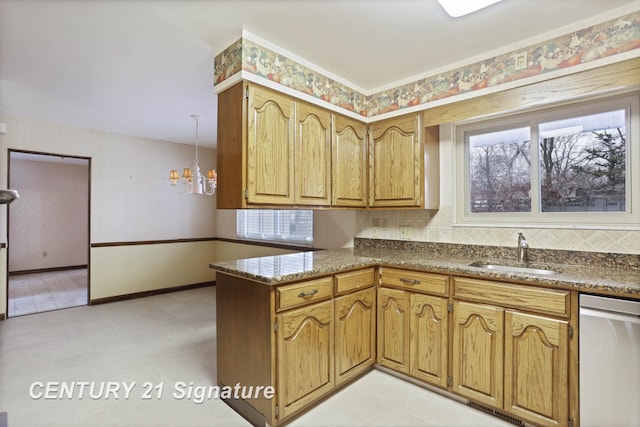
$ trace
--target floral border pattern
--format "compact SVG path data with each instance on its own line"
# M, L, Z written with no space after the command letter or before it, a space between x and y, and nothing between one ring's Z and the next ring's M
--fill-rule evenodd
M241 70L245 71L366 117L370 117L428 103L442 99L535 76L555 70L563 69L630 51L640 48L640 11L536 44L520 50L497 56L466 66L367 96L334 80L245 38L240 38L215 58L214 84L219 84Z

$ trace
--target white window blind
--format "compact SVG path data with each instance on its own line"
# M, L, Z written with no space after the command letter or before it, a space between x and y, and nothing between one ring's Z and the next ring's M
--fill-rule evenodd
M313 210L252 210L237 210L237 237L243 239L258 240L285 243L292 243L310 246L313 244Z

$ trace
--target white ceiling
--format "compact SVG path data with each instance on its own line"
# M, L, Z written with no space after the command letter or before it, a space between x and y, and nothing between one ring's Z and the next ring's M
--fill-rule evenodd
M217 103L212 87L214 55L240 36L243 29L309 61L367 91L496 52L530 38L566 27L576 27L612 10L640 11L640 0L506 0L463 18L449 18L435 0L212 0L103 1L99 0L0 0L0 114L20 116L125 134L192 144L194 133L192 114L201 114L199 140L204 145L215 146Z

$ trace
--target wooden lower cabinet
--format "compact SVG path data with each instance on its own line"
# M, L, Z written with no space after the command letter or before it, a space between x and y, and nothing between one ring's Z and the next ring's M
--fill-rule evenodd
M418 379L440 387L447 388L448 359L448 321L447 298L432 296L394 289L380 288L378 296L378 364L408 374Z
M376 359L376 303L376 289L372 287L367 289L339 297L335 301L335 354L336 384L339 385L365 371L375 363Z
M333 301L329 300L324 302L285 312L277 315L278 328L277 337L277 395L280 418L284 418L302 408L331 390L334 386L334 336Z
M409 373L409 361L410 341L409 328L410 324L409 319L409 295L406 291L394 289L383 288L379 288L378 293L378 343L377 348L378 352L377 359L380 365L405 373Z
M410 373L413 377L443 388L447 388L448 358L448 302L447 298L438 297L420 294L410 294Z
M577 293L539 287L381 267L379 271L368 268L277 286L267 285L218 272L216 291L217 328L217 376L219 386L250 385L273 386L275 391L273 399L263 396L253 399L225 399L227 403L253 423L276 425L291 420L294 416L372 367L375 363L537 426L578 426L577 369L577 343L571 331L577 326L578 310Z
M502 407L503 397L503 379L502 372L504 341L503 323L504 310L498 307L455 301L453 311L454 315L453 336L453 391L458 394L484 404L496 407Z
M504 409L516 416L541 426L556 426L565 424L569 418L568 397L568 321L509 311L505 311L505 318Z
M502 307L454 300L453 311L453 391L466 398L501 410L521 419L539 426L567 426L569 421L569 321L511 310Z

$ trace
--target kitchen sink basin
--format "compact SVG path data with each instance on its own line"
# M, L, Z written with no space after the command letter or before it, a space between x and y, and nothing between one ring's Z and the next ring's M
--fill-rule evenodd
M516 266L504 264L499 264L483 261L477 261L468 265L475 267L496 271L508 273L523 273L543 275L551 275L558 274L557 271L540 268L531 267L525 266Z

